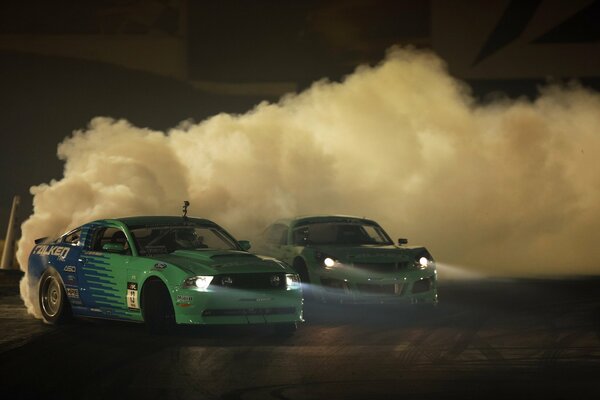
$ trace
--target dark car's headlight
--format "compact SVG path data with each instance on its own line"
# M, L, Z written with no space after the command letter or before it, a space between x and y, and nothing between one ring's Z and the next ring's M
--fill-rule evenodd
M315 252L315 257L322 267L329 269L330 268L341 265L338 260L334 257L318 251Z
M196 277L191 277L184 280L183 286L184 288L193 289L205 290L209 285L213 279L213 276L194 276Z
M425 250L417 254L415 258L414 265L418 268L424 270L430 267L434 267L434 262L433 258L428 251Z

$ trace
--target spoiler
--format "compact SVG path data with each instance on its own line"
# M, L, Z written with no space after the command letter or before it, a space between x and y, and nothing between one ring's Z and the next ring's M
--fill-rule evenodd
M47 242L48 237L43 237L41 238L35 239L35 241L34 241L36 245L44 243L46 240Z

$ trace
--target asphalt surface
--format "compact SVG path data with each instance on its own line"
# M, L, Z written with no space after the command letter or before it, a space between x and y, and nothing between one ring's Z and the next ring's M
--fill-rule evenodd
M0 398L89 399L133 398L158 399L430 399L450 398L471 399L600 399L600 279L591 278L578 280L485 280L441 283L440 307L434 312L394 307L307 304L306 321L292 338L278 337L267 327L184 328L164 337L147 333L143 325L100 321L79 321L63 327L49 327L26 315L15 290L0 290L0 319L5 339L0 344Z

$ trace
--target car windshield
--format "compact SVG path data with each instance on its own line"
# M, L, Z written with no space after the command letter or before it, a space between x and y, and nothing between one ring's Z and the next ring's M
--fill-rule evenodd
M139 227L131 228L130 231L135 240L139 250L139 255L146 255L172 253L177 250L193 250L204 249L235 250L239 249L237 243L225 232L217 227L211 226L203 226L178 225L174 226L163 226Z
M326 223L313 223L296 228L293 233L294 240L294 244L299 245L315 244L320 245L370 245L391 244L391 241L383 229L377 225L357 222L328 222Z

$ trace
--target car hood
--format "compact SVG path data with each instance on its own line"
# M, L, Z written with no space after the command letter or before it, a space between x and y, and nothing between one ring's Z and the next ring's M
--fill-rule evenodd
M287 268L281 263L273 259L259 256L242 251L202 250L179 250L172 253L163 255L154 255L152 259L177 266L185 270L194 275L210 275L239 273L284 272L291 273L292 271Z
M414 260L416 249L410 248L402 248L392 245L365 245L351 246L329 245L313 246L314 251L318 252L342 262L363 263L382 263L389 262L410 261Z

